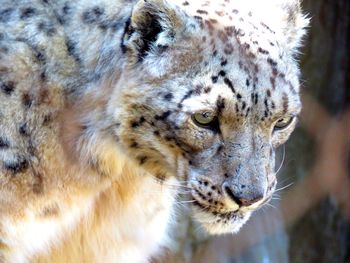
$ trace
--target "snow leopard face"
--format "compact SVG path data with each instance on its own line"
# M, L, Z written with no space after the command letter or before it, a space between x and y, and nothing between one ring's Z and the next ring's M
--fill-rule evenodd
M294 128L301 108L299 93L299 71L295 58L307 21L302 15L298 1L286 1L280 5L270 0L269 13L264 13L260 1L168 1L139 1L135 7L130 20L125 29L122 45L126 59L125 68L109 103L110 115L119 122L115 130L121 145L137 163L162 181L175 175L185 189L189 191L189 199L193 205L194 216L209 231L214 233L235 232L247 220L251 213L270 200L276 185L275 168L275 149L287 140Z

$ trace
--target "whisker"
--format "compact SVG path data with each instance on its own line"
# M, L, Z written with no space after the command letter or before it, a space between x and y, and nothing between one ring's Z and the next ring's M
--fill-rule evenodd
M161 184L166 186L178 188L190 189L192 188L184 185L172 184L164 182L161 182L163 183Z
M289 177L282 179L284 180L279 181L281 180L278 181L278 185L284 185L286 183L293 181L293 177L291 176L287 176Z
M283 190L286 189L294 184L294 182L291 183L285 186L275 190L275 192L278 192Z
M267 206L278 210L278 208L270 203L266 203L265 205Z
M178 204L182 203L181 204L193 203L197 201L195 200L190 200L186 201L178 201L174 203Z
M275 173L277 175L281 169L284 163L285 159L285 154L286 156L285 151L285 145L283 145L283 151L282 160L279 167Z
M271 200L281 200L281 198L279 197L272 197Z

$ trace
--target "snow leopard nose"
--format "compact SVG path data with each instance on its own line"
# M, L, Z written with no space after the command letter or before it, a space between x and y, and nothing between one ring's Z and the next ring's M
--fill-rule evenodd
M253 205L253 204L258 202L264 198L264 191L259 187L255 187L243 185L233 185L226 182L223 185L223 192L226 198L227 198L234 202L240 207L247 207Z

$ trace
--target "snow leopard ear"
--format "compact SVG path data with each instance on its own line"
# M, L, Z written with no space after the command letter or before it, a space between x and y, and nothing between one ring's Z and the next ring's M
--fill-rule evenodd
M140 0L134 7L130 20L127 25L123 39L123 44L122 46L124 50L130 57L133 63L141 62L150 54L159 54L170 46L174 41L176 32L181 25L180 20L176 12L176 10L163 0Z
M282 29L282 33L285 39L285 43L293 53L296 53L302 44L302 40L306 33L306 29L309 24L309 19L302 13L300 0L284 0L279 2L280 7L283 11L282 20L284 21Z

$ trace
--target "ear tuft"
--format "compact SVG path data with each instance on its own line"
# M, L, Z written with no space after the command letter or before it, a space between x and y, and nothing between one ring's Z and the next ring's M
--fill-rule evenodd
M283 0L281 6L284 14L283 18L284 22L284 26L282 29L283 33L286 38L286 44L292 52L296 53L298 49L302 44L302 40L306 33L306 29L309 24L309 20L302 12L301 7L300 0Z
M129 24L124 36L123 42L124 40L125 51L130 53L133 63L141 62L149 53L155 51L162 52L166 50L169 45L174 40L175 32L180 23L180 20L177 15L175 10L162 0L140 0L135 6L131 16Z
M278 37L280 40L292 54L296 54L298 50L302 44L302 40L306 33L306 29L309 24L309 20L303 13L301 9L301 0L270 0L266 1L256 0L243 0L245 5L249 5L254 7L254 11L258 14L264 23L269 25L278 33Z

